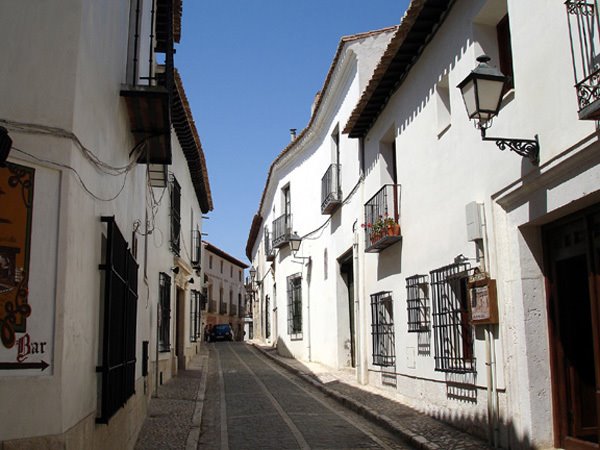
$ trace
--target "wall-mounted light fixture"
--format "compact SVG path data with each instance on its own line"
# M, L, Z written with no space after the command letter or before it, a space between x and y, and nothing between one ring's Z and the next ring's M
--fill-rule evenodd
M309 265L311 262L311 257L309 256L310 257L297 256L297 253L300 247L302 241L301 237L296 233L298 232L294 232L290 235L289 240L289 246L294 258L304 260L308 260Z
M537 164L539 160L539 143L537 134L534 139L523 139L486 137L486 130L491 126L493 118L498 115L504 91L508 78L498 69L488 64L490 57L483 55L477 58L479 65L457 86L460 90L470 119L475 120L476 127L481 130L482 140L487 141L494 141L500 150L511 150L522 156L528 157L533 164Z
M9 137L8 132L5 127L0 127L0 167L4 166L12 146L12 139Z

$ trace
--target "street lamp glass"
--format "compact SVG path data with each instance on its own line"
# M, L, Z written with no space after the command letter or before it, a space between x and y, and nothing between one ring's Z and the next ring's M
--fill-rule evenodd
M295 253L299 250L301 243L301 239L298 235L298 234L294 232L290 237L289 239L289 243L291 251Z
M249 269L250 276L253 281L256 275L256 268L255 270L254 266L250 266L252 267Z
M508 79L496 68L489 65L490 58L484 55L477 58L479 64L458 86L461 92L469 118L477 120L479 128L487 128L486 124L498 114L500 107L505 85Z

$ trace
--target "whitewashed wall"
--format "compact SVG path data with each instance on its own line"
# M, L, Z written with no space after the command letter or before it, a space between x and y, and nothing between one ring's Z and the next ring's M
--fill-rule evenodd
M599 190L600 171L596 168L580 174L574 162L572 178L554 185L550 182L552 170L568 158L560 155L594 132L593 122L578 121L564 4L560 3L509 1L505 7L501 1L457 1L444 23L374 125L365 141L366 163L365 198L369 198L386 181L382 175L379 143L393 129L397 151L398 179L402 186L401 220L403 241L377 255L364 254L365 295L385 289L393 291L398 388L395 394L419 409L457 423L475 421L484 432L486 419L486 357L482 330L475 334L477 402L461 402L447 398L445 375L434 370L433 347L431 356L414 356L418 336L407 332L406 294L405 279L452 263L458 254L475 257L475 246L467 241L465 205L473 200L484 204L487 264L492 277L498 280L500 327L494 341L498 367L497 376L502 418L510 425L502 431L504 444L552 446L552 411L545 292L540 264L539 230L525 240L519 227L550 220L552 211ZM455 88L477 64L475 58L485 52L497 60L493 25L505 14L509 13L512 38L515 87L505 98L503 106L487 135L530 139L539 134L541 149L539 168L513 152L499 150L493 142L482 142L479 133L468 120L459 90ZM436 84L446 75L448 79L451 110L448 128L440 126ZM371 382L379 385L378 368L372 367ZM527 186L528 180L539 176L536 186Z
M144 236L138 236L139 287L137 334L136 394L128 403L128 407L117 414L110 425L123 424L118 433L111 433L112 427L94 428L97 407L98 377L96 367L99 363L101 293L100 278L102 215L114 216L119 229L130 245L135 222L145 223L147 199L146 166L138 165L124 178L102 174L83 158L81 151L68 139L9 130L15 146L31 154L27 156L13 150L8 161L36 168L34 200L30 297L44 297L47 307L44 326L51 326L49 368L41 375L8 377L0 373L0 390L5 418L0 425L0 441L70 433L90 448L115 444L114 448L133 445L145 413L145 402L149 393L141 378L142 340L150 340L150 356L153 361L158 293L158 271L169 272L174 257L168 250L169 226L164 217L168 214L169 196L165 195L156 219L160 231L149 236L149 255L144 254ZM12 44L5 47L4 57L11 62L0 69L1 102L0 119L63 128L72 133L101 160L115 166L124 166L134 145L125 103L118 93L126 80L127 50L129 35L129 2L114 2L102 6L91 0L68 0L59 7L45 3L3 2L0 6L0 38ZM175 137L173 143L173 168L182 187L182 238L189 251L191 209L197 222L201 225L201 214L182 152ZM40 161L36 158L74 167L95 196L107 199L117 194L124 182L123 192L114 200L102 201L93 198L83 190L71 171ZM148 261L148 278L144 279L144 259ZM186 319L189 323L189 297L186 297ZM149 14L150 2L143 2L145 14ZM37 316L27 326L36 329ZM148 43L141 42L141 48L148 48ZM150 34L143 31L142 39Z
M260 317L255 319L255 336L264 338L265 295L270 296L271 343L276 341L280 351L305 360L315 360L334 367L344 367L350 365L349 344L349 317L347 291L340 276L337 258L352 248L353 238L352 230L360 216L356 207L359 192L348 198L348 205L331 217L321 214L321 178L334 160L332 136L337 127L340 131L340 152L342 197L347 198L360 178L358 141L350 140L341 131L369 78L364 74L370 74L388 42L392 32L386 32L344 43L327 91L322 94L322 102L310 127L294 144L293 149L274 166L262 209L263 223L253 250L253 264L257 269L262 283L259 289ZM272 230L272 222L282 214L281 189L290 184L293 230L305 238L297 255L312 260L293 258L287 246L277 250L273 265L266 261L264 255L264 226ZM292 341L288 332L288 312L287 277L298 273L302 274L302 339ZM324 278L324 262L325 248L328 256L328 277Z

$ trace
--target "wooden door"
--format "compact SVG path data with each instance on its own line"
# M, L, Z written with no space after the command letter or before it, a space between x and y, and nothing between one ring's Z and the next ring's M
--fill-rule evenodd
M555 404L555 422L557 445L568 450L599 449L600 362L598 306L600 255L600 212L587 211L545 227L546 276L548 281L551 347L553 359L552 379Z

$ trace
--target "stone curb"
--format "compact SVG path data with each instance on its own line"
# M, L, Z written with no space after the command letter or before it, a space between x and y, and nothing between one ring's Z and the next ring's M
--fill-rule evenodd
M423 436L417 434L399 425L393 420L386 416L377 412L356 400L345 397L294 367L288 364L282 359L269 353L256 343L251 343L252 346L282 367L298 376L341 404L358 413L364 417L382 426L391 432L397 435L414 447L421 450L441 450L440 446L428 440Z
M200 362L201 377L195 401L195 408L189 433L186 442L186 450L196 450L199 442L201 431L202 416L207 387L208 371L208 351L205 351L200 357L201 364Z

